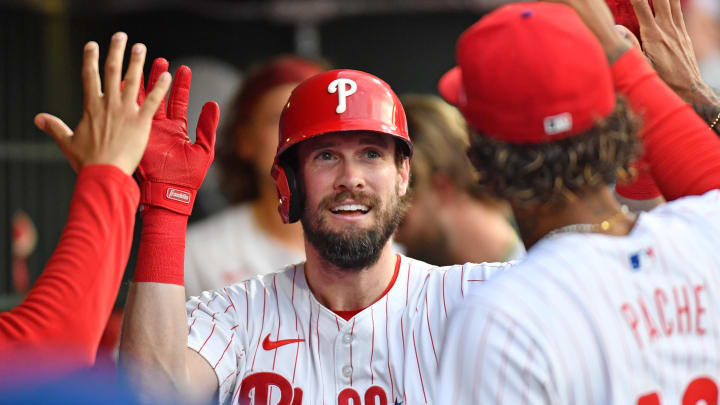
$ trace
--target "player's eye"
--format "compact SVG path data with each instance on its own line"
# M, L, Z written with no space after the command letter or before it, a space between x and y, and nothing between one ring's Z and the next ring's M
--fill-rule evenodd
M381 157L382 156L380 152L376 150L372 149L370 149L365 151L365 156L370 159L377 159Z
M318 153L316 157L317 161L318 160L328 161L333 159L333 155L331 152L327 151L323 151L319 153Z

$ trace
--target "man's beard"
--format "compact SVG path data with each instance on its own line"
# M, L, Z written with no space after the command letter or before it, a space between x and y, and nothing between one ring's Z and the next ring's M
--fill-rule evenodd
M380 199L376 196L360 192L343 192L336 195L327 197L321 201L314 215L309 215L307 208L301 220L306 238L324 259L339 268L356 272L372 265L378 261L383 248L400 223L407 209L407 199L398 196L396 188L396 193L389 202L386 208L382 208ZM371 206L379 222L369 229L349 227L341 231L336 231L329 229L324 212L327 212L330 206L340 203L350 198L357 204Z

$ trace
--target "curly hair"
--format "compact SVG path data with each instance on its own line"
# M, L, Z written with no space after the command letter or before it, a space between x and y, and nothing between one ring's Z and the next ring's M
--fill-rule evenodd
M539 144L512 144L493 139L471 130L471 145L467 153L473 165L479 173L479 184L491 194L520 206L541 205L560 206L581 196L586 191L618 181L627 183L636 173L630 165L641 152L637 135L641 125L638 117L633 114L625 100L618 96L615 109L607 118L598 121L594 127L580 134L557 141Z

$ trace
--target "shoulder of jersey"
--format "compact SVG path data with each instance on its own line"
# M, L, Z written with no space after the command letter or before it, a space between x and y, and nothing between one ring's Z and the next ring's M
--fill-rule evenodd
M249 293L261 291L264 289L268 289L273 288L273 284L276 282L278 283L287 280L292 281L295 269L297 266L297 271L301 271L302 267L302 263L297 264L292 264L285 267L281 270L275 273L262 274L254 276L246 280L238 282L223 288L227 291L232 291L238 293L242 292L243 296L247 290Z
M717 189L709 191L702 195L696 195L683 197L663 204L650 211L650 214L666 215L670 215L675 213L683 215L690 214L703 215L712 212L720 214L720 190Z

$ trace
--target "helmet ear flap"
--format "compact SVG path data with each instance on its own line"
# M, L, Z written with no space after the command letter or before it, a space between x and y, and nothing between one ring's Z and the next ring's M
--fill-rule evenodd
M297 179L295 171L292 166L292 165L287 162L281 162L281 166L283 169L290 192L290 196L288 218L289 223L297 222L301 217L303 209L304 196L301 188L300 183Z
M284 223L294 223L300 219L302 212L304 199L292 165L284 161L278 162L276 161L272 168L271 174L275 182L279 200L278 207L278 211Z

